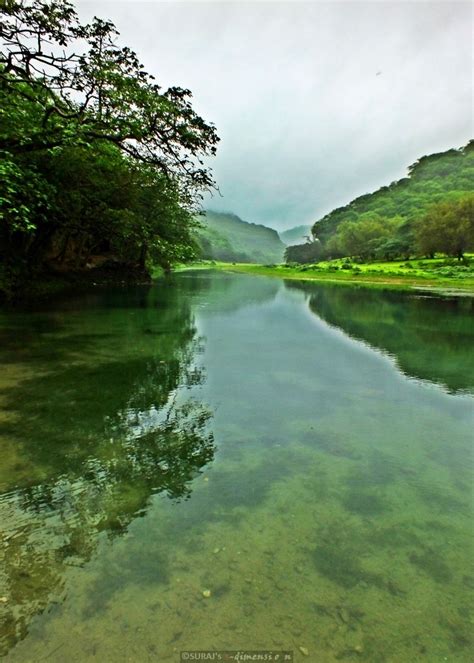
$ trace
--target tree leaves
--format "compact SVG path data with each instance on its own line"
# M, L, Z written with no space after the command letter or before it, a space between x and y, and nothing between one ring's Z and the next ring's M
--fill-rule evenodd
M15 134L0 134L0 148L18 154L67 144L73 134L77 143L88 144L100 140L111 142L134 159L153 166L169 177L179 177L196 201L204 190L215 186L209 170L201 167L203 157L214 155L218 139L214 126L204 121L191 107L191 91L174 86L163 92L152 76L145 71L137 56L130 48L117 46L118 33L112 22L96 18L89 24L81 25L73 6L66 0L32 2L17 0L2 8L0 68L0 89L14 99L10 103L26 100L34 107L34 112L41 115L40 130Z
M204 166L204 159L215 154L218 139L215 128L194 112L191 91L177 86L163 91L130 48L118 45L118 32L111 21L95 18L88 24L81 24L72 4L65 0L13 0L0 5L0 257L11 274L29 277L46 266L62 269L83 269L93 253L144 271L152 261L167 269L175 262L193 258L196 248L191 231L204 191L215 186L210 170Z
M474 195L471 194L458 199L440 203L431 207L427 213L416 223L416 238L418 250L423 254L428 255L440 252L462 259L465 252L469 249L474 247Z

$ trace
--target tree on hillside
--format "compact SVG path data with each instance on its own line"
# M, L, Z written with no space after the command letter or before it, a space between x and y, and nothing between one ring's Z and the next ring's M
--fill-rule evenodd
M424 215L433 204L444 201L453 196L457 198L472 191L472 184L474 177L474 140L461 148L422 157L408 169L408 176L380 188L373 193L360 196L342 207L335 209L314 224L312 230L313 235L321 240L324 247L337 232L341 224L350 220L356 222L365 214L372 213L385 218L402 217L407 229L417 220ZM403 254L406 255L407 239L411 242L411 252L413 252L413 243L408 232L403 238L405 246Z
M297 263L304 264L315 263L320 259L322 250L321 244L318 239L311 242L307 242L303 244L288 246L285 251L285 261L288 263Z
M387 219L373 213L364 214L356 221L346 221L340 225L338 231L329 241L326 249L329 254L353 257L363 259L385 258L390 259L393 255L393 247L390 243L395 239L396 232L401 223L400 218Z
M459 259L463 259L464 253L469 250L474 250L474 195L469 195L456 200L444 202L433 206L419 221L416 225L416 240L418 249L422 254L433 256L435 252L441 252Z

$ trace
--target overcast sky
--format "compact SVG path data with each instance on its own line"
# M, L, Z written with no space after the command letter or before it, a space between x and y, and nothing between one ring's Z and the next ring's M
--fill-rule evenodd
M165 87L173 84L192 89L196 111L216 125L221 141L212 167L223 197L215 196L204 203L211 209L235 212L244 219L282 229L313 222L335 207L403 176L408 166L421 156L465 144L472 136L472 8L469 2L349 2L246 2L96 1L81 1L76 3L83 20L95 15L113 20L121 33L120 42L134 49L149 72Z

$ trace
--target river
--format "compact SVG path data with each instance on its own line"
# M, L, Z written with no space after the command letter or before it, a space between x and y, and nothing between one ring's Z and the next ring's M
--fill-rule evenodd
M293 650L294 660L391 662L471 661L473 624L472 453L474 422L474 307L472 298L282 281L270 278L200 272L179 274L151 286L102 289L31 308L0 312L0 653L9 661L177 662L183 650Z

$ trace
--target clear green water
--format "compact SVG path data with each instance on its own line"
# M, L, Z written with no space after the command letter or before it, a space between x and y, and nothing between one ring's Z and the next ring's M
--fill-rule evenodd
M473 624L472 449L474 423L473 300L282 282L270 279L202 273L177 276L154 287L101 291L33 311L0 313L0 651L10 661L178 661L180 649L293 649L296 660L394 662L471 661Z

